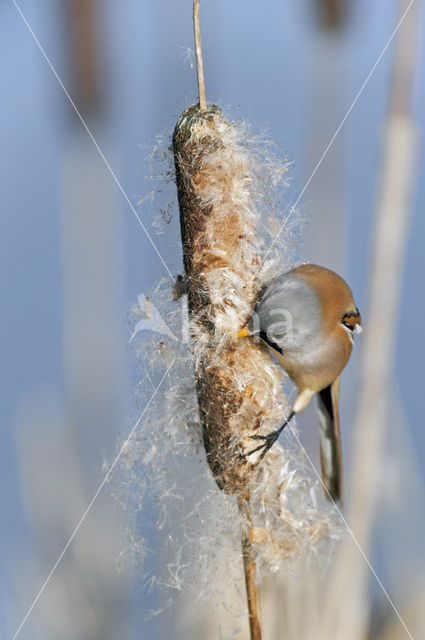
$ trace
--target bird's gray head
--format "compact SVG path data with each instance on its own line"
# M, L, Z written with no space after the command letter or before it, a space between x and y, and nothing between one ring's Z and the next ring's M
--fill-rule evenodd
M292 272L288 272L279 275L269 282L262 292L261 298L247 327L252 334L258 336L278 351L295 351L305 348L309 341L316 337L320 324L320 306L316 293L309 284Z

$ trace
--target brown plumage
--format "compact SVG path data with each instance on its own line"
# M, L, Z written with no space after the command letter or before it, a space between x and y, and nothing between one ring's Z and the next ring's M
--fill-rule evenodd
M254 436L264 442L246 455L262 450L260 460L276 440L283 429L293 416L303 410L316 393L318 397L320 432L320 454L323 485L328 498L342 501L342 478L341 451L338 406L339 376L349 360L354 342L354 333L361 331L361 316L355 305L351 290L344 280L331 270L313 264L305 264L289 272L278 275L263 289L261 298L248 325L239 332L238 336L249 335L258 336L269 346L298 388L298 394L293 404L289 417L279 429L265 436Z

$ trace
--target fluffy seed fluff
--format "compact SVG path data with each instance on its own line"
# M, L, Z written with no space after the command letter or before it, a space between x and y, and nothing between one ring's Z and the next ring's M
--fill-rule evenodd
M229 123L215 105L202 115L195 106L184 111L176 126L173 141L177 178L187 295L173 302L169 282L162 281L148 298L141 297L132 310L136 326L132 342L141 365L140 397L146 413L121 458L121 478L116 491L132 518L129 550L145 557L148 539L153 535L137 514L153 505L156 513L155 529L163 532L161 560L151 581L208 595L214 589L217 566L227 566L226 578L229 588L240 576L240 533L246 526L238 511L235 496L249 492L253 520L249 535L262 575L266 571L291 570L299 558L328 561L335 542L342 536L334 510L323 503L318 482L313 480L290 428L259 464L257 458L247 460L243 454L253 447L252 434L267 433L281 423L289 408L284 391L285 375L264 347L249 339L236 339L237 331L250 319L260 287L280 269L292 267L296 215L287 223L280 212L283 178L288 166L276 158L272 145L242 123ZM284 229L268 254L271 239L283 225Z

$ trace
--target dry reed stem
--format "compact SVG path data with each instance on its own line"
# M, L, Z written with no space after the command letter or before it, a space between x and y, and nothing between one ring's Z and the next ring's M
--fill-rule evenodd
M199 107L201 112L206 111L207 107L203 64L202 45L200 25L200 0L194 0L193 5L194 38L195 42L195 51L196 57L197 75L199 95Z
M247 526L247 531L242 536L242 554L243 560L248 609L251 640L262 640L262 634L259 590L257 580L257 567L254 550L251 543L253 528L249 493L245 496L240 496L238 500L239 510Z

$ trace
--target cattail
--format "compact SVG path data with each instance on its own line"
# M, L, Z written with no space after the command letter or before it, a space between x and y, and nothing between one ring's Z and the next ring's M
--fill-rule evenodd
M254 183L250 170L250 159L238 140L236 131L223 117L219 108L213 105L201 113L195 104L183 113L176 126L173 138L187 292L195 354L195 371L199 406L208 463L219 487L229 493L247 493L251 479L257 476L257 466L243 456L253 446L252 436L261 428L269 428L284 415L285 401L281 391L282 372L272 365L269 354L263 347L249 340L237 340L237 331L250 319L261 282L256 276L260 267L259 238L256 230L257 220L252 194Z
M167 524L172 522L172 536L164 535L161 542L167 550L163 570L153 581L183 591L196 585L197 596L207 599L216 592L234 593L234 585L242 580L241 569L245 569L252 638L262 637L251 626L260 621L257 588L269 572L295 572L299 560L318 559L321 567L328 562L333 544L341 535L332 507L324 506L319 483L308 474L305 456L295 439L292 424L260 463L257 456L243 457L256 444L251 435L272 431L287 416L286 375L265 347L251 339L236 338L238 331L251 317L261 286L281 269L292 267L296 214L285 220L280 209L280 186L287 167L275 154L275 147L243 123L226 120L218 107L210 106L202 114L196 105L184 111L176 126L173 139L185 274L171 291L170 282L162 281L149 295L149 301L142 295L133 309L136 322L131 342L142 364L140 387L146 409L121 461L124 474L119 497L132 516L143 512L145 500L154 502L158 510L158 528L166 534ZM148 547L137 521L130 523L128 549L133 557L144 559ZM271 240L282 225L284 229L270 252ZM152 166L152 174L158 175L158 166ZM158 157L164 159L163 149L158 149ZM186 290L179 302L172 300ZM169 176L168 164L161 175Z

